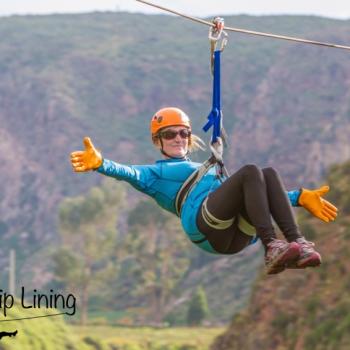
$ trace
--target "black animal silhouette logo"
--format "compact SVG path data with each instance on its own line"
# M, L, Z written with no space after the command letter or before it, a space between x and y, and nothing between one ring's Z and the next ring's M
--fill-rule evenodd
M12 337L13 337L17 335L18 331L17 330L13 332L0 332L0 339L1 341L2 337L7 337L5 336Z

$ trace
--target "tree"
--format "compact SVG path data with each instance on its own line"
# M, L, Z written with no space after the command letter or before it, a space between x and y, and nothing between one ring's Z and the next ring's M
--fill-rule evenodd
M138 300L138 305L145 305L147 310L145 314L140 316L139 321L142 322L151 320L156 323L161 322L171 305L170 299L172 293L190 265L189 248L190 247L182 230L178 218L160 208L152 200L141 200L129 214L128 222L129 224L129 232L123 246L128 247L129 257L127 261L129 278L132 278L132 288L129 284L129 293L130 299L134 301ZM121 263L126 269L126 260L124 265Z
M116 226L118 219L118 210L123 206L124 192L121 186L110 180L106 180L101 187L94 187L84 196L64 199L59 208L59 230L62 242L62 247L54 255L53 259L56 278L68 289L75 292L79 299L81 312L81 323L85 325L88 315L88 302L91 294L98 294L99 291L112 276L115 269L111 262L111 258L114 254L118 232Z
M187 316L187 323L191 326L200 325L206 317L207 317L209 312L208 307L205 291L202 286L199 286L196 290L196 291L193 295L191 301L190 300Z

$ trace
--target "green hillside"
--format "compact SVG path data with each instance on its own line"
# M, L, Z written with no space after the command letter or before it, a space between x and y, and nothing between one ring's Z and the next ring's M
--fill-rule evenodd
M209 51L206 28L178 18L162 15L152 16L123 13L92 13L79 15L15 16L0 19L2 38L0 42L0 134L2 171L0 177L0 232L2 239L0 262L4 268L0 278L3 287L7 285L8 248L16 248L18 283L29 287L44 288L54 282L52 253L61 247L62 239L59 233L59 204L66 199L84 195L95 185L102 186L99 174L73 174L69 161L69 152L82 148L82 138L88 134L105 157L124 163L149 163L159 158L159 154L151 148L148 123L152 114L162 106L171 105L181 106L192 117L194 131L207 139L201 130L211 106L211 79L209 71ZM223 105L230 146L225 156L230 172L247 163L275 166L281 172L289 189L318 183L329 165L347 160L350 154L350 87L349 54L345 52L235 34L231 34L229 44L224 53L222 65ZM176 234L175 241L163 239L160 223L155 222L156 232L166 253L175 245L184 249L171 260L172 285L165 288L171 301L169 308L161 311L168 320L183 322L188 300L198 284L202 283L207 293L212 322L224 322L245 306L250 289L262 259L256 246L236 257L216 258L200 252L187 241L176 222L170 220L170 227ZM107 285L114 287L115 294L92 296L91 305L96 317L107 310L114 314L126 309L144 317L157 307L156 298L149 302L156 293L164 256L157 250L157 265L152 265L152 250L146 254L140 254L152 227L142 230L131 226L128 218L144 197L127 189L124 209L120 210L117 228L121 238L139 236L139 241L134 239L131 257L121 262L122 254L113 256L109 262L112 267L121 267ZM305 16L226 17L227 25L347 44L350 36L350 22ZM203 160L208 154L194 155L194 160ZM111 307L107 299L121 301ZM142 272L143 262L147 267L147 274ZM153 288L145 289L150 280ZM103 291L109 294L105 284Z

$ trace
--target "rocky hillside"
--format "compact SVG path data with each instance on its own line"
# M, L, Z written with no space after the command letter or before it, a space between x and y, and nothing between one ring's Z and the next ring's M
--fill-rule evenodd
M275 276L267 276L262 273L256 284L249 306L243 313L236 315L226 333L219 337L212 346L211 350L233 350L237 349L254 350L259 348L263 350L278 349L298 350L349 349L350 345L349 329L350 325L350 301L349 297L350 283L350 263L349 259L350 247L350 216L349 203L350 195L349 180L350 162L332 169L329 177L329 181L333 189L331 198L340 208L339 219L334 223L326 225L312 219L302 220L302 226L308 239L315 241L318 251L323 255L323 263L319 268L302 270L289 270Z

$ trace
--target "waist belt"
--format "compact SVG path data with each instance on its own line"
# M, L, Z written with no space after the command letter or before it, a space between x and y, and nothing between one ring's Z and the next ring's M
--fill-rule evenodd
M175 201L175 207L177 215L180 217L182 207L188 196L197 183L201 180L203 176L207 173L210 168L216 164L216 160L214 156L210 158L202 164L202 166L192 173L186 180L181 187L176 196Z

